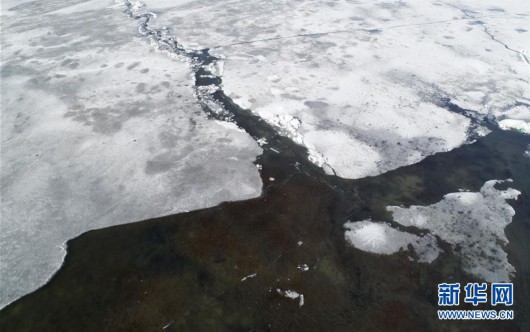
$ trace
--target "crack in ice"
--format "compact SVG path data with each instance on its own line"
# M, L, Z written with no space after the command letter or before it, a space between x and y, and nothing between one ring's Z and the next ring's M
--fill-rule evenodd
M478 16L474 16L470 14L470 11L451 4L445 4L448 6L458 10L464 14L467 18L475 20L479 25L483 27L484 32L494 41L502 45L506 49L519 55L523 62L530 68L530 60L526 54L526 50L523 49L520 51L514 49L504 42L496 38L494 33L489 30L485 22L482 21L481 18L489 18L486 16L482 17Z
M396 29L406 27L420 26L440 24L458 21L477 19L473 17L462 17L453 19L424 22L406 24L403 24L391 26L384 26L368 28L354 28L348 29L317 32L305 33L286 36L282 36L258 39L251 40L247 41L236 42L212 47L214 49L233 46L239 45L250 44L261 42L308 37L316 37L334 34L346 33L363 32L371 33L374 31L379 31ZM482 18L488 18L491 16L483 16Z

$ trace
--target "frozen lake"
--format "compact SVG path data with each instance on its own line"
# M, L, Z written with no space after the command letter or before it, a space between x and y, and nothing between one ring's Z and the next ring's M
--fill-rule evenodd
M160 290L173 287L166 274L178 268L175 286L185 300L176 307L201 307L205 298L229 292L217 282L257 282L259 287L236 294L257 300L246 318L233 318L234 326L249 327L268 323L252 316L267 307L267 287L281 298L318 313L310 289L323 280L321 292L351 291L351 283L362 284L357 271L372 271L368 289L385 279L385 267L408 261L403 273L420 269L425 274L417 290L429 295L428 286L440 277L528 283L528 188L530 105L528 45L530 9L524 0L500 5L493 1L440 2L306 1L154 1L61 0L55 1L3 1L1 89L2 121L0 308L45 285L63 264L67 242L88 231L98 229L69 242L66 264L46 287L3 310L2 321L18 322L13 310L38 312L66 289L70 295L54 308L56 314L75 303L90 302L102 285L110 292L109 307L141 300L121 297L124 285L105 283L119 275L130 282L160 283ZM147 329L157 328L159 318L176 328L192 325L167 315L150 314L143 323ZM197 323L217 310L232 310L234 302L228 299L191 315ZM337 294L337 303L326 302L339 311L362 304ZM290 309L280 315L265 315L276 326L287 327ZM160 294L146 302L158 309L167 299ZM403 303L424 305L428 298L412 299L409 293ZM109 227L164 216L169 217L116 228ZM126 326L136 321L133 315L120 312ZM369 292L357 295L384 305ZM347 319L335 319L336 327L353 323ZM72 282L79 283L80 294L71 293ZM293 245L311 249L298 255ZM96 309L87 315L106 316ZM215 321L232 326L219 315ZM479 243L479 249L459 250ZM232 245L224 236L238 238ZM108 326L121 326L112 319Z

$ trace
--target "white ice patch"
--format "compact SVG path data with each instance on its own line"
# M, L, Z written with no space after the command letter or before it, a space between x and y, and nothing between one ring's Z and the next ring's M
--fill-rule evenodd
M464 270L489 282L508 281L515 271L514 267L509 263L507 255L503 248L508 242L504 232L505 227L512 221L515 211L505 200L510 199L516 199L521 192L514 189L500 190L495 189L494 185L503 181L492 180L485 183L479 192L463 192L446 194L441 202L428 206L412 206L408 208L393 206L387 207L393 214L393 220L405 226L415 226L421 229L427 229L432 234L438 236L444 241L450 244L455 251L461 255Z
M276 289L277 293L285 297L292 299L299 299L299 305L301 308L304 304L304 295L292 290L289 290L283 291L280 289Z
M259 146L263 147L263 146L268 144L268 142L266 138L263 137L255 141L257 142Z
M208 94L212 94L216 92L219 88L218 86L211 84L213 85L201 86L200 85L198 89L200 93Z
M243 282L249 279L254 278L257 276L257 273L252 273L254 274L251 274L242 278L241 281L242 282Z
M440 250L436 245L436 240L432 235L419 236L392 228L388 223L380 222L374 222L369 220L354 222L348 222L343 226L346 228L345 237L348 242L356 248L365 251L380 254L391 254L399 252L401 250L408 250L409 245L413 246L419 261L431 263L438 257Z
M522 120L512 119L504 119L499 122L499 125L501 129L508 130L513 130L518 131L525 134L530 135L530 122Z
M479 192L462 192L448 194L438 203L428 206L413 206L406 208L391 205L387 209L393 213L393 220L404 226L412 226L430 232L422 237L392 228L389 224L369 221L349 222L345 224L346 231L345 236L347 241L358 249L381 254L391 254L407 248L410 243L421 261L432 262L438 255L439 250L433 236L437 236L442 240L450 244L454 251L461 256L463 269L470 274L490 282L509 281L515 271L514 267L509 263L504 247L508 242L504 230L511 221L516 211L505 201L509 199L517 199L520 192L514 189L496 190L493 185L504 181L492 180L486 182Z
M309 270L309 266L306 264L301 264L297 266L297 270L298 269L305 272Z
M302 122L297 118L289 115L275 114L267 120L275 126L276 126L279 131L286 136L290 137L294 141L297 143L302 144L303 140L303 136L299 132L299 128Z

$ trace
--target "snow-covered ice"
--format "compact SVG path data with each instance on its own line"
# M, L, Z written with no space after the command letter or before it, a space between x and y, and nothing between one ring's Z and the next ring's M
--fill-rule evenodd
M260 196L262 185L258 170L252 163L262 150L250 136L233 124L208 120L198 104L193 89L193 78L187 64L153 52L147 43L136 36L137 23L122 12L124 8L111 1L62 0L50 2L2 1L1 33L1 150L0 307L42 286L61 265L65 254L64 243L88 230L212 206L224 201L245 199Z
M508 258L504 248L508 241L504 232L505 227L512 221L515 211L505 200L517 198L520 192L514 189L498 190L493 185L504 181L492 180L486 182L479 192L462 192L448 194L438 203L428 206L411 206L407 208L390 205L387 209L392 212L394 221L404 226L413 226L418 229L428 231L428 234L421 237L392 227L386 223L368 221L349 222L345 224L346 231L345 236L347 241L355 247L361 250L381 254L392 254L411 245L419 256L421 261L432 262L438 255L439 251L434 236L450 244L452 248L462 259L462 268L470 274L481 278L489 282L509 281L515 271L514 267L508 262Z
M181 1L177 2L146 0L146 7L161 13L157 21L178 31L179 41L188 47L197 48L209 47L214 54L224 56L223 88L241 106L252 110L277 127L284 134L308 148L312 161L330 173L349 178L357 178L380 173L417 162L431 154L450 150L470 141L469 134L487 134L483 127L470 126L469 118L448 111L447 101L477 114L479 118L489 115L503 123L502 128L515 128L504 119L519 119L516 128L526 128L530 120L528 41L530 37L530 7L527 0L518 0L507 2L470 0L422 1L344 1L325 2L303 1L221 1L209 2Z
M513 119L506 119L499 121L499 125L502 129L509 130L511 129L514 130L530 135L530 122L527 122L523 120Z

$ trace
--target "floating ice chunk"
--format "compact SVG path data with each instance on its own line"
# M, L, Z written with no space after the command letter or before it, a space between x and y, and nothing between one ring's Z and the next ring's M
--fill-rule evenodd
M174 322L175 321L172 321L166 324L166 325L162 327L162 330L164 330L171 326Z
M257 273L252 273L254 274L251 274L242 278L241 281L242 282L252 278L255 278L257 275Z
M354 222L348 222L343 226L346 228L345 237L350 244L359 249L365 251L380 254L391 254L399 252L401 250L407 250L410 243L414 249L420 262L432 262L438 257L440 250L436 245L436 241L434 237L430 235L421 236L401 231L391 227L388 223L382 222L374 222L369 220Z
M291 299L299 299L299 305L301 308L304 304L304 295L292 290L289 290L283 291L279 288L275 290L281 295Z
M495 189L494 185L503 181L492 180L485 183L479 192L461 192L448 194L438 203L428 206L412 206L408 208L390 206L386 208L393 213L393 220L405 226L415 226L429 231L451 245L462 257L463 269L469 273L490 282L508 281L515 271L514 267L509 263L507 255L503 248L508 242L504 230L511 221L515 213L514 209L505 201L509 199L516 199L521 192L514 189L499 190Z
M490 282L509 281L516 269L508 262L508 258L503 246L509 242L503 230L511 221L516 211L505 201L509 199L516 199L521 193L515 189L497 190L493 185L505 181L492 180L486 182L479 192L461 192L447 194L440 202L429 206L413 206L406 208L395 206L390 206L386 209L392 212L394 220L404 226L413 226L431 232L421 237L407 232L400 231L383 222L374 222L367 220L356 222L349 222L344 225L346 229L345 236L347 241L358 249L381 254L390 254L406 249L409 244L413 247L420 261L431 262L437 257L441 250L437 247L434 236L438 236L450 245L462 258L463 269L469 273Z
M309 266L306 264L301 264L297 266L297 270L298 269L302 271L304 271L304 272L309 270Z
M501 129L508 130L515 130L525 134L530 135L530 122L522 120L514 119L505 119L498 122Z
M267 139L263 137L255 141L258 143L258 145L263 146L268 144Z
M212 94L216 92L220 88L216 85L212 85L214 84L210 85L204 86L199 86L198 89L201 93Z
M483 137L491 133L491 130L484 126L478 126L476 130L476 134L481 137Z

